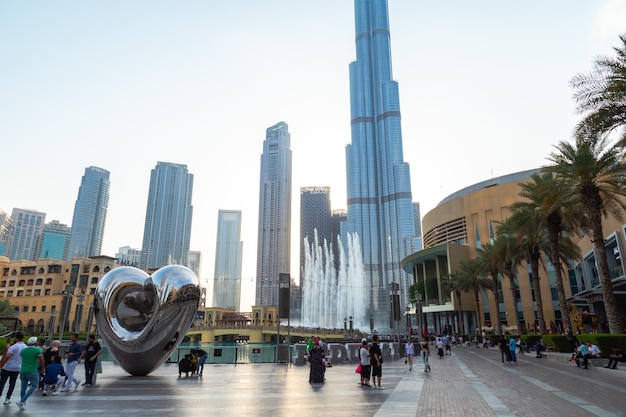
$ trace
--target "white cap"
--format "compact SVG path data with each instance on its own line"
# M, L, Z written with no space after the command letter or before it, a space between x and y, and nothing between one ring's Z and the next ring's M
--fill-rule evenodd
M32 336L34 337L30 337L27 342L27 345L35 345L38 339L37 338L37 337Z
M367 342L367 339L363 338L361 341L361 343L366 342Z

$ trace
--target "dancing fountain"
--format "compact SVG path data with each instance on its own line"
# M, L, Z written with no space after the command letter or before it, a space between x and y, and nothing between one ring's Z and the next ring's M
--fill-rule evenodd
M321 246L318 241L317 231L315 230L313 242L309 242L308 238L304 238L305 260L302 287L303 298L302 302L301 321L302 325L311 327L332 328L342 328L347 320L352 317L353 327L363 330L369 327L366 309L366 291L361 250L357 234L348 234L346 249L339 238L340 259L338 271L335 269L332 247L325 239Z

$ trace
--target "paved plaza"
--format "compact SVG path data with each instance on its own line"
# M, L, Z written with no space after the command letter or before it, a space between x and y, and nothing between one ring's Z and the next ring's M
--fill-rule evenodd
M502 365L499 350L469 347L453 348L453 354L442 359L431 356L431 373L424 373L421 359L417 359L411 373L402 360L383 364L383 390L361 387L353 364L337 364L327 370L325 384L308 384L308 367L282 364L205 365L204 377L178 377L177 365L165 364L148 377L131 377L113 363L105 363L94 387L80 387L78 391L43 398L39 390L28 400L26 410L21 412L15 404L19 397L19 380L10 405L0 405L4 415L42 416L61 415L108 416L125 415L138 416L301 416L306 415L329 416L549 416L626 416L626 371L592 367L588 370L577 368L562 355L551 353L549 358L536 359L533 353L518 357L518 365ZM82 377L82 366L76 374Z

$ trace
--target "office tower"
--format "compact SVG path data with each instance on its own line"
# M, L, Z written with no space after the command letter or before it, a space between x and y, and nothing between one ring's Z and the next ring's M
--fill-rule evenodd
M193 208L192 204L193 174L188 173L186 165L158 161L151 173L142 247L141 262L141 269L157 269L172 264L187 265L190 240Z
M8 245L10 237L12 233L13 227L12 223L11 218L7 213L0 209L0 256L6 256L8 253Z
M85 169L78 192L78 196L75 204L71 230L71 235L69 249L67 256L68 261L76 257L88 257L101 255L101 251L109 199L109 192L110 184L108 171L98 167L91 166Z
M259 207L256 286L256 305L263 306L278 306L279 273L290 273L291 199L292 165L292 154L290 148L290 136L286 122L281 122L266 129L266 138L263 144L263 153L261 157Z
M218 210L218 216L213 293L213 307L235 308L236 311L240 311L242 261L243 242L241 240L241 227L242 213L238 210Z
M201 251L188 251L188 258L186 266L194 272L199 279L201 275L201 269L202 255Z
M317 234L317 245L324 248L324 241L329 249L332 241L331 230L332 232L331 214L330 187L301 187L300 193L300 274L304 270L306 249L303 241L307 239L308 245L315 245L315 231Z
M403 154L398 85L392 78L392 73L387 0L355 0L356 60L350 64L351 142L346 148L347 194L347 206L348 218L342 229L342 235L356 232L360 240L366 280L369 321L377 330L388 329L401 319L396 314L408 304L409 277L400 267L400 261L409 253L404 253L404 240L415 236L409 166L403 161ZM392 305L390 295L399 287L400 305ZM396 313L391 317L392 307Z
M337 210L331 210L331 239L333 251L334 264L335 270L339 270L340 260L340 243L338 238L341 234L341 224L347 220L347 211L344 209Z
M7 256L12 260L34 260L37 238L42 233L46 214L34 210L22 209L14 209L12 210L11 219L13 224L13 228L8 245L8 252Z
M139 267L141 262L141 249L133 248L129 246L125 246L119 248L115 256L116 259L116 263L127 266Z
M71 229L66 225L61 223L57 220L54 220L44 225L43 232L37 237L37 244L35 252L35 261L41 258L64 260L67 258L70 243Z

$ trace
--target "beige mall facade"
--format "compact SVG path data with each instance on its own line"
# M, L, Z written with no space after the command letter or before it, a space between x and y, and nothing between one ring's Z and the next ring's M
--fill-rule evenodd
M52 259L41 259L35 262L22 260L12 261L5 257L0 257L0 299L8 299L18 312L19 325L26 334L55 339L59 337L62 330L65 338L72 332L95 332L95 318L93 312L93 300L99 281L107 272L116 267L115 258L104 256L89 258L77 258L67 261ZM64 321L65 325L62 329L60 324Z
M484 329L477 329L474 317L474 302L472 294L462 294L460 301L454 294L446 294L441 285L443 278L458 269L458 265L463 260L476 257L477 251L482 245L493 241L499 223L510 217L510 206L519 200L520 183L528 181L531 175L540 169L535 169L511 174L481 182L458 191L447 197L423 217L422 223L424 250L408 255L402 262L403 269L413 275L415 282L423 282L425 295L420 305L423 315L423 322L429 333L460 332L471 334L477 331L494 331L496 326L512 328L515 324L513 301L507 280L501 281L498 288L499 316L495 297L491 291L483 292L479 308ZM582 310L597 314L601 319L600 331L607 330L603 301L592 246L588 236L583 236L578 241L583 257L582 262L570 262L564 278L565 293L568 301ZM624 329L626 329L626 280L622 266L626 238L626 225L613 219L606 219L604 224L606 247L616 295ZM518 307L523 332L534 332L538 327L535 295L532 287L530 266L524 262L517 271ZM558 303L554 270L550 262L546 259L540 268L540 283L546 326L554 332L562 332L561 312ZM459 302L462 312L460 320L455 313L459 308Z

